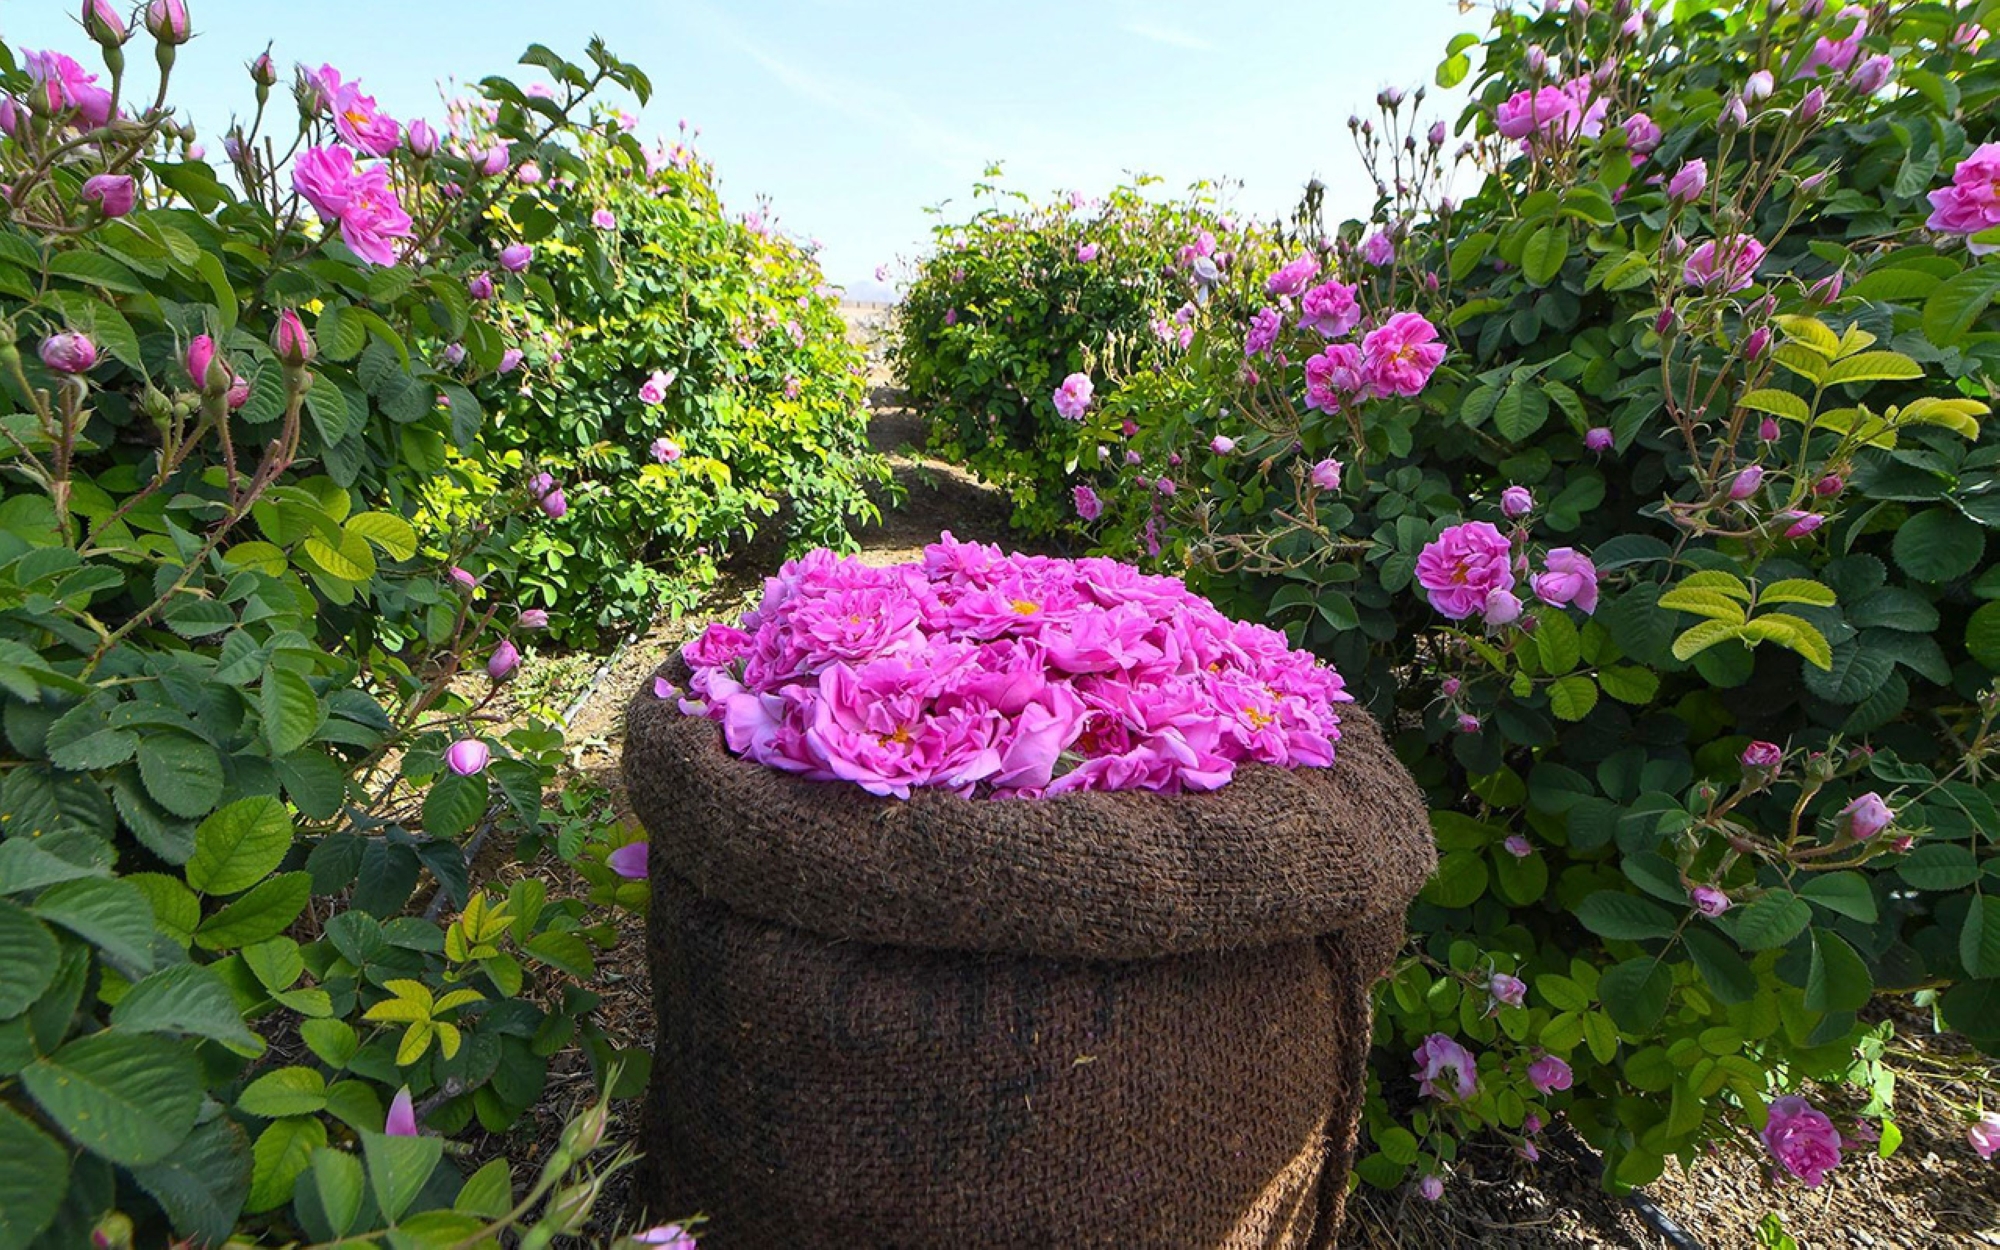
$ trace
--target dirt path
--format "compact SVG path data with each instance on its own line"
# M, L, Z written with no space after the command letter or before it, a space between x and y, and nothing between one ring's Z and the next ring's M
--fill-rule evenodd
M1654 1202L1703 1246L1754 1247L1758 1221L1774 1210L1802 1246L1906 1247L2000 1245L2000 1162L1984 1165L1971 1154L1940 1095L1948 1086L1905 1085L1901 1103L1906 1141L1897 1158L1883 1163L1856 1154L1823 1190L1771 1185L1749 1159L1728 1156L1685 1174L1670 1162L1668 1175L1649 1189ZM1342 1244L1366 1248L1507 1247L1669 1247L1629 1206L1598 1188L1593 1161L1552 1141L1539 1167L1531 1169L1501 1144L1470 1142L1443 1202L1421 1202L1410 1188L1384 1193L1362 1189L1352 1199ZM923 455L923 424L889 385L881 350L883 309L847 310L852 334L871 351L871 443L892 461L897 490L882 499L883 521L858 532L861 559L879 566L913 559L946 528L962 539L1017 545L1009 536L1007 500L960 469ZM759 592L764 569L733 569L701 613L659 624L611 659L569 724L577 789L587 801L607 801L629 819L618 771L625 706L668 650L713 620L737 616ZM654 1032L641 925L628 918L591 988L604 999L599 1018L615 1044L646 1046ZM532 1166L560 1131L564 1116L592 1096L588 1072L555 1073L524 1159L518 1137L510 1154L519 1166ZM628 1204L627 1173L608 1185L592 1236L609 1237ZM620 1103L611 1134L641 1150L633 1102ZM1971 1101L1976 1089L1949 1089L1955 1101ZM1946 1039L1929 1044L1932 1051L1955 1051ZM655 1212L656 1219L674 1218L686 1212Z

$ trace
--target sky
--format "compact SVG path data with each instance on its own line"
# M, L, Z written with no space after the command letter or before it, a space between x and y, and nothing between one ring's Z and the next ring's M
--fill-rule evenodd
M206 138L255 106L244 67L271 40L278 65L329 63L362 83L393 116L439 118L439 83L504 73L524 83L541 72L515 63L531 41L579 61L592 33L650 75L655 95L640 113L642 138L674 133L682 118L701 131L697 146L717 164L725 200L739 212L768 196L783 229L821 242L826 274L859 298L877 298L875 268L920 255L939 203L949 217L970 212L970 188L992 161L1004 163L1004 184L1039 197L1073 189L1098 195L1136 171L1160 176L1170 192L1200 179L1235 179L1234 207L1264 217L1287 212L1308 178L1324 180L1334 218L1367 211L1370 195L1345 122L1383 87L1428 84L1452 34L1483 27L1483 12L1461 14L1458 0L631 0L609 3L483 0L188 0L197 39L181 49L173 98ZM56 46L94 68L98 61L76 21L76 0L0 0L0 36L17 49ZM127 57L151 82L150 46L142 33Z

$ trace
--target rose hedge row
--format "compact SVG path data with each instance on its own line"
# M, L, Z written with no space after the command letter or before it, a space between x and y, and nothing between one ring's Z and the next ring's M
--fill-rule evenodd
M520 338L529 323L588 340L601 320L569 282L534 186L601 187L647 160L626 123L589 111L607 90L648 98L646 76L593 42L581 64L536 45L524 58L549 84L482 83L479 115L441 128L387 118L358 81L302 65L286 99L268 54L249 66L257 108L212 165L166 107L189 16L179 0L152 0L138 20L98 0L83 9L100 71L56 51L0 51L0 709L0 1242L10 1246L157 1245L174 1238L450 1245L514 1230L526 1245L582 1228L607 1172L604 1100L579 1115L522 1189L502 1159L473 1172L440 1134L508 1131L541 1098L552 1059L580 1052L607 1098L641 1086L647 1054L615 1047L593 1018L595 952L615 938L605 907L641 904L645 891L604 862L629 837L575 791L545 800L564 760L563 731L513 679L536 632L573 621L580 636L657 603L662 582L599 588L558 564L568 493L593 498L593 463L523 438L522 376L543 387L556 345ZM795 490L813 538L852 511L853 381L819 303L805 347L781 360L814 392L810 420L775 425L753 456L705 450L695 417L687 438L701 478L741 490L689 486L664 514L700 542L715 508L734 531L776 491ZM812 287L810 260L779 240L748 243L709 197L696 208L713 240L661 232L643 207L619 247L671 270L682 246L733 319ZM692 330L682 414L749 403L741 376L764 358L711 348ZM586 888L553 890L538 865L501 890L472 879L474 846L559 851ZM568 546L619 569L700 567L653 532L613 543L597 530ZM593 445L639 437L636 423L593 436ZM722 319L661 319L662 336ZM146 47L162 81L128 70Z
M1441 1195L1468 1133L1496 1132L1531 1160L1558 1115L1606 1154L1613 1186L1640 1185L1715 1144L1761 1137L1785 1172L1816 1185L1844 1150L1896 1146L1892 1026L1870 998L1893 994L2000 1053L1999 782L2000 579L1989 534L2000 522L2000 444L1988 416L2000 349L1992 131L2000 68L1978 25L2000 8L1675 5L1670 13L1617 4L1497 14L1488 33L1455 40L1438 74L1450 86L1479 71L1458 129L1479 176L1457 204L1437 194L1450 136L1397 91L1351 128L1382 192L1372 219L1323 231L1310 216L1248 242L1201 306L1191 339L1134 371L1098 365L1092 405L1068 431L1050 404L1042 498L1077 498L1073 529L1121 556L1155 552L1235 614L1268 618L1325 652L1386 721L1431 796L1442 867L1410 916L1418 943L1382 994L1366 1181ZM1427 348L1414 316L1448 349L1423 385ZM963 369L936 353L909 369Z

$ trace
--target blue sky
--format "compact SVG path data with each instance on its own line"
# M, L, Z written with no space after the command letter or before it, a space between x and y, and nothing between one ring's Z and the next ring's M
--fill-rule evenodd
M271 39L278 64L328 62L361 80L396 117L439 116L438 82L512 72L522 49L536 40L578 59L591 33L646 70L656 87L641 130L671 133L682 117L702 131L699 147L718 163L726 198L739 210L768 194L785 229L822 240L829 278L861 289L878 264L919 250L931 221L922 209L948 199L961 206L989 160L1005 161L1007 184L1038 195L1061 188L1101 193L1130 170L1158 174L1174 189L1206 176L1240 179L1237 207L1263 215L1287 210L1306 178L1322 177L1337 211L1365 210L1368 196L1344 121L1383 86L1427 84L1451 34L1483 27L1485 13L1460 14L1457 0L1260 0L1232 3L1169 0L633 0L622 3L508 3L503 0L189 0L198 38L182 50L174 97L206 136L254 105L243 67ZM95 65L69 0L0 0L0 34L17 48L55 46ZM150 47L135 42L129 60L150 76Z

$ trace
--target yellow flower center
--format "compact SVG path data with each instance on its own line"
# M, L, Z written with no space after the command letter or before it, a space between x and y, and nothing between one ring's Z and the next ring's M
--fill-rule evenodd
M1262 729L1274 723L1276 718L1254 707L1245 707L1242 713L1253 729Z
M1035 615L1040 609L1040 605L1035 602L1023 599L1012 600L1011 607L1018 615L1027 616Z

